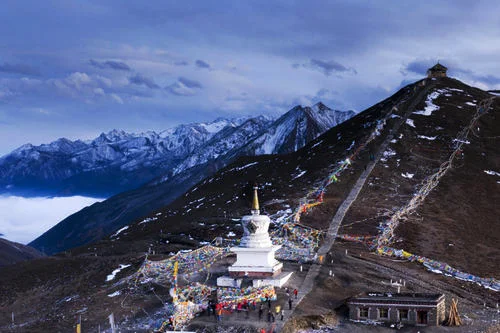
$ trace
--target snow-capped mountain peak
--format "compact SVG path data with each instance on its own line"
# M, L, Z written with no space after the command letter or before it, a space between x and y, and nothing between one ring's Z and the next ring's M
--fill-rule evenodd
M156 178L164 181L192 167L217 160L216 168L226 165L238 156L277 153L287 153L298 149L330 128L350 117L351 113L332 110L320 102L312 107L296 106L276 120L264 116L231 118L218 118L211 122L183 124L159 133L152 131L141 133L131 133L115 129L101 134L96 138L86 142L78 140L74 141L62 138L50 143L37 146L26 144L0 159L0 189L10 185L9 192L28 187L32 190L40 190L54 195L67 194L85 194L103 196L113 194L139 186Z

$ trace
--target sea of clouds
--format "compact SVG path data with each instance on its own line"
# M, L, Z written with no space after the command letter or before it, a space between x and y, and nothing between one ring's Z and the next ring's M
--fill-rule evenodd
M28 198L16 196L0 196L0 233L6 239L20 243L25 244L30 242L58 223L66 217L90 205L104 199L79 196L65 197L42 197Z

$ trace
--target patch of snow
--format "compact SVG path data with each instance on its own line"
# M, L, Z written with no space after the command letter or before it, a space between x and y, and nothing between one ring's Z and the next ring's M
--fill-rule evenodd
M439 110L440 107L434 104L433 105L433 100L440 96L440 93L444 92L443 90L439 90L433 92L427 96L427 98L425 102L426 103L426 107L422 110L414 112L412 113L414 114L426 116L430 116L433 112Z
M120 264L120 267L114 270L113 271L110 275L107 275L106 282L108 282L114 279L116 275L117 274L122 270L126 268L132 266L129 264Z
M229 170L230 171L239 171L254 165L258 164L260 162L254 162L250 163L241 167L237 167Z
M143 223L148 223L159 219L157 217L153 217L151 218L147 218L140 222L139 223L138 225L145 224Z
M411 179L413 178L414 174L406 173L401 173L402 177L406 178Z
M476 106L477 104L471 102L467 102L464 104L471 106Z
M383 152L383 157L382 157L379 159L383 162L386 162L388 158L389 158L396 155L396 152L392 150L390 148L388 149L387 150Z
M306 172L307 174L307 171L303 170L305 171L302 171L296 176L292 178L292 180L302 177Z
M383 152L383 156L387 158L392 157L390 156L395 156L396 154L396 152L391 149L387 149L387 150Z
M489 175L491 175L500 176L500 173L498 172L497 172L490 170L484 170L485 173Z
M129 226L126 226L120 229L111 236L111 237L115 237L125 230L129 228Z
M414 126L414 121L412 119L409 118L406 120L406 124L414 128L416 128L415 124Z
M227 237L234 237L237 235L235 233L231 231L231 233L230 231L227 235Z
M436 136L431 137L422 135L417 135L418 138L424 139L432 141L436 139L438 137Z
M228 120L224 119L219 119L215 121L210 123L200 123L200 126L204 128L207 132L212 133L216 133L223 129L225 127L230 123Z
M449 88L447 89L451 91L464 92L463 90L455 88Z
M320 140L320 141L314 144L311 148L311 149L319 145L324 141L322 140Z
M397 143L397 140L395 139L390 140L391 143Z
M391 117L389 118L402 118L400 116L395 114L391 114Z
M116 291L111 294L106 295L109 297L113 297L118 296L121 294L121 291Z
M355 141L353 140L350 146L349 147L348 149L347 147L347 151L349 151L354 147L355 143Z
M470 141L467 140L463 141L465 140L453 139L452 142L456 142L466 144L470 144Z

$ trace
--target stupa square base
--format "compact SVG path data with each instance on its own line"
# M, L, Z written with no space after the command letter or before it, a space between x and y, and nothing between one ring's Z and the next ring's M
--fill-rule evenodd
M258 287L268 286L281 287L289 280L293 273L294 272L282 272L272 277L266 278L250 278L252 281L252 286L257 288ZM217 286L224 287L241 288L242 283L244 279L249 279L249 276L244 277L236 278L229 276L222 276L217 279Z

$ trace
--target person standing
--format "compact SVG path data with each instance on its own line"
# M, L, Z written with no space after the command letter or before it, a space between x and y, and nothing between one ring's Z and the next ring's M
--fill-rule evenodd
M284 317L284 312L283 308L280 312L280 320L283 321Z
M291 297L288 299L289 309L290 311L292 309L292 305L293 301Z
M295 288L293 292L295 296L295 299L297 299L298 294L298 290Z
M263 305L261 304L259 308L259 312L258 313L259 317L259 321L261 321L263 313Z

